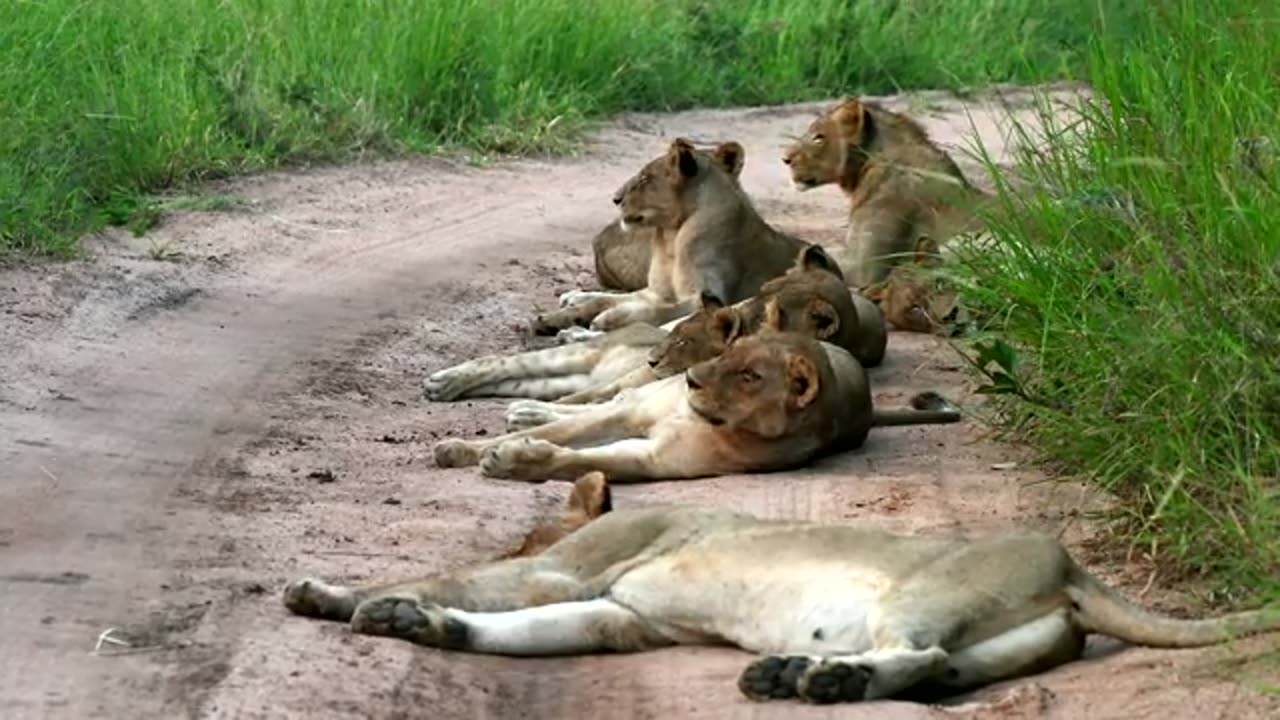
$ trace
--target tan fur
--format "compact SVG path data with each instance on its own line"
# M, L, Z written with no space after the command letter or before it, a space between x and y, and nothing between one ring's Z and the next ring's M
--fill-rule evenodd
M872 426L957 422L961 415L936 396L909 411L874 410L864 368L845 350L798 334L767 332L737 340L719 357L692 367L682 376L674 376L629 391L607 404L580 406L535 427L486 440L445 440L435 446L436 464L442 468L478 464L485 476L539 481L551 478L571 478L591 470L603 471L613 482L693 478L735 473L769 471L799 466L823 453L860 447Z
M847 246L835 255L851 284L858 288L884 280L892 266L901 260L897 255L910 253L917 238L927 235L942 244L957 232L980 229L983 225L973 210L992 201L989 195L969 183L952 159L929 139L923 128L909 118L873 103L846 98L811 124L803 136L787 148L784 158L796 187L805 190L827 184L838 184L851 202Z
M527 533L520 547L500 558L526 557L538 554L596 518L612 510L611 493L605 476L598 472L589 472L576 479L564 510L555 520L537 526Z
M620 188L614 199L625 225L654 229L648 279L645 289L630 293L572 291L561 296L562 309L536 320L535 332L548 335L575 325L590 325L593 329L608 330L636 322L662 324L692 312L699 294L706 290L731 303L753 296L764 282L788 270L804 242L774 230L760 217L733 175L723 169L731 162L725 156L744 156L738 143L724 143L710 153L696 149L686 140L676 139L664 155L652 161Z
M647 284L651 253L651 248L656 231L653 227L637 226L625 226L618 220L613 220L593 238L592 246L597 279L603 289L628 292L642 290ZM745 158L743 153L718 151L712 147L712 156L736 183L743 168ZM734 146L727 146L731 151Z
M640 323L621 328L584 342L509 355L494 355L476 359L431 374L424 382L424 394L428 399L440 402L479 397L520 397L551 400L592 389L618 380L636 368L644 366L649 350L666 338L666 330Z
M682 372L697 363L716 357L738 337L755 334L765 329L781 332L796 332L833 344L850 352L866 368L881 364L886 349L887 335L883 316L875 304L848 289L837 265L820 246L810 245L801 252L795 266L782 275L765 283L757 295L729 306L707 292L702 296L699 310L673 327L664 340L652 349L649 362L658 378Z
M878 303L886 320L899 330L946 335L950 333L950 322L958 310L956 292L932 272L943 263L939 248L930 238L924 237L917 242L912 261L895 266L884 281L873 285L863 291L867 298Z
M1080 658L1088 632L1108 635L1131 643L1161 647L1213 645L1236 636L1280 629L1280 614L1245 612L1208 620L1180 620L1156 615L1134 606L1078 565L1052 535L1009 532L977 538L899 535L850 524L761 519L716 508L652 507L606 513L535 556L486 563L395 585L351 589L308 578L287 585L282 602L295 614L347 622L356 633L396 637L429 646L471 652L523 656L640 651L681 644L729 644L760 655L738 676L739 691L756 700L795 698L816 703L860 701L944 689L953 691L1038 672Z

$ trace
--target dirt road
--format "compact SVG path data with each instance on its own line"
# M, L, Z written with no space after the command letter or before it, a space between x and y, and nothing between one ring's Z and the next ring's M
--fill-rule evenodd
M86 261L0 272L0 718L774 717L1223 718L1277 717L1280 702L1249 689L1270 669L1249 661L1275 643L1260 639L1227 651L1155 652L1095 642L1090 660L1031 679L988 689L945 709L890 702L834 709L749 703L738 696L733 681L748 657L734 650L686 649L632 656L526 660L444 654L398 642L353 636L342 626L289 617L278 603L283 582L305 573L352 580L410 575L484 558L510 548L532 522L560 507L566 484L528 485L480 479L474 469L436 470L429 451L438 437L500 432L502 401L430 404L419 396L423 374L484 353L526 346L525 322L561 290L590 284L589 236L611 218L610 191L677 133L699 140L738 139L748 150L743 182L768 220L805 237L831 242L843 235L843 200L835 189L794 194L778 158L786 133L800 131L818 105L624 118L597 133L582 157L472 167L461 161L416 161L265 175L214 188L247 199L244 212L176 215L145 239L114 233L92 240ZM928 532L966 532L1017 525L1064 530L1078 549L1089 531L1072 517L1097 501L1075 486L1045 484L1033 470L991 468L1020 458L1016 449L992 442L970 421L960 426L880 431L863 449L793 473L618 488L617 506L658 500L725 504L766 515L856 519L890 528ZM871 374L877 401L894 404L931 387L971 405L974 382L945 343L894 333L887 362ZM916 112L943 144L960 145L971 119L941 95L891 101ZM1135 596L1148 584L1149 565L1110 566L1084 549L1080 557ZM989 148L1003 145L994 104L974 104L972 119ZM1194 605L1156 581L1143 602L1174 612ZM91 653L101 632L125 643Z

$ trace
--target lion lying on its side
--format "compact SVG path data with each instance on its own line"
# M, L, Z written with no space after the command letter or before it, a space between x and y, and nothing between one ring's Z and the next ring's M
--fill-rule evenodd
M1038 672L1080 657L1086 633L1106 634L1131 643L1161 647L1189 647L1213 644L1240 635L1280 629L1280 616L1253 611L1207 620L1180 620L1152 614L1132 605L1079 566L1053 536L1018 532L973 539L899 535L843 524L766 520L713 508L658 507L605 513L535 556L491 562L410 582L367 588L340 587L315 579L298 580L284 588L284 606L298 615L348 622L355 633L396 637L429 646L469 652L522 656L568 655L603 651L633 652L680 644L730 644L762 655L743 670L737 684L744 694L758 700L797 698L816 704L868 700L939 688L963 689Z
M864 368L846 350L793 333L765 333L736 340L720 357L696 365L684 373L633 390L610 404L569 406L571 414L533 428L485 440L444 440L435 446L435 459L440 468L479 464L483 473L491 477L531 480L574 477L591 470L601 470L615 482L691 478L747 472L762 472L797 467L820 455L861 446L872 426L958 422L961 414L935 393L917 396L912 402L919 410L874 410Z

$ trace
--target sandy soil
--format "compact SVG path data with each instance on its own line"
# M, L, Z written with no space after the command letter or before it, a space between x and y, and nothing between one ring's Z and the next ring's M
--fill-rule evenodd
M1276 643L1262 638L1228 650L1157 652L1095 642L1088 660L1036 677L984 690L945 708L883 702L835 709L748 703L733 685L748 656L728 649L682 649L640 655L528 660L446 654L394 641L352 636L343 626L289 617L278 601L283 582L306 573L351 580L406 576L478 560L511 548L534 521L560 507L567 484L528 485L480 479L474 469L433 468L429 448L438 437L501 432L502 401L428 404L418 390L425 373L483 353L528 347L525 322L567 288L590 285L589 237L611 217L610 192L673 135L742 141L748 152L743 182L769 220L790 231L828 242L841 237L844 211L838 190L792 193L779 157L786 134L802 129L818 105L619 118L596 134L580 157L476 167L461 161L423 160L264 175L213 188L250 201L244 212L176 215L145 239L114 232L91 240L86 261L0 271L0 716L7 718L773 717L1190 718L1276 718L1280 702L1251 690L1270 669L1251 660ZM1045 483L1012 446L994 443L974 421L957 426L880 431L863 449L796 472L617 488L618 506L661 500L725 504L766 515L845 519L922 532L972 532L1018 525L1061 530L1093 568L1151 606L1177 612L1196 607L1194 598L1150 580L1150 564L1113 562L1089 550L1090 532L1079 513L1099 502L1077 486ZM974 383L951 348L932 338L893 334L887 364L871 373L877 401L891 404L929 387L972 405ZM892 107L913 109L942 143L959 148L972 123L990 149L1003 147L1002 115L991 95L964 107L942 94L889 99ZM124 654L92 654L96 639L108 628L129 645ZM1024 95L1004 97L1025 109Z

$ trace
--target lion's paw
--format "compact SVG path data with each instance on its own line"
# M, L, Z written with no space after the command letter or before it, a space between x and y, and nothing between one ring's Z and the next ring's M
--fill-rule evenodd
M363 634L394 637L429 646L453 649L466 648L469 633L466 624L457 618L451 617L439 606L425 604L412 597L388 596L368 600L357 607L351 620L351 627L354 632Z
M486 451L480 460L480 469L483 476L505 479L532 480L546 480L545 474L558 449L554 444L545 441L525 438L504 442Z
M750 699L759 701L792 699L798 696L797 685L801 676L817 660L806 656L785 656L771 655L762 657L748 665L739 676L738 685L741 692Z
M865 699L868 686L871 679L872 669L866 665L833 659L824 659L808 667L799 678L796 685L797 695L804 701L817 704L825 704L860 701Z
M428 376L423 382L424 397L434 402L448 402L460 398L467 388L465 382L466 378L460 373L456 372L454 367L436 372Z
M480 453L472 444L466 441L457 439L445 439L436 444L433 449L436 466L442 468L448 468L469 466L477 464L480 459Z
M574 326L557 331L556 340L559 345L567 345L587 341L603 335L603 332L578 326Z
M315 578L305 578L288 584L283 591L283 605L294 614L310 617L345 621L351 618L355 605L353 593L347 588L330 584Z
M506 416L506 428L508 432L517 432L548 424L559 420L559 416L544 409L532 408L510 409Z
M578 289L563 292L558 298L560 307L565 308L584 303L598 297L601 293L590 291L586 291Z

